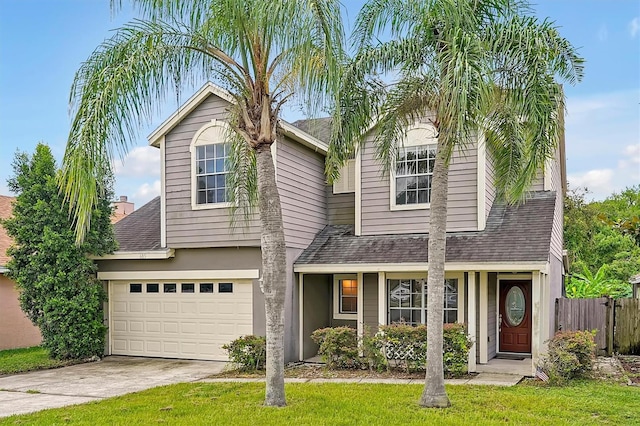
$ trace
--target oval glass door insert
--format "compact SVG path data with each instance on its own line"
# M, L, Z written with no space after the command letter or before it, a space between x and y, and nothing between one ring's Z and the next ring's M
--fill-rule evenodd
M505 301L506 320L509 325L514 327L521 324L525 315L525 299L524 294L520 287L514 285L508 292Z

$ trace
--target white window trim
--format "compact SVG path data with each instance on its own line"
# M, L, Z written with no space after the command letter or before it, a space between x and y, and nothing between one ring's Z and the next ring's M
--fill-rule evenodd
M361 284L357 279L357 274L340 274L334 275L333 298L333 319L358 320L358 313L340 313L340 280L347 279L352 280L356 280L359 291ZM358 295L361 293L358 291Z
M355 185L356 175L356 159L354 158L346 161L340 171L340 176L334 182L332 186L333 194L340 194L355 193L356 191ZM353 181L353 185L349 185L349 181Z
M211 144L199 141L200 135L210 128L215 127L221 127L226 132L229 128L228 124L222 120L213 119L204 125L196 132L191 141L190 146L190 151L191 155L190 157L191 165L190 163L191 193L191 206L192 210L203 210L224 208L228 208L232 206L232 203L228 202L223 203L201 204L197 204L197 177L195 172L196 162L196 146L207 145ZM220 143L224 143L226 141L220 141Z
M402 147L406 147L428 145L437 145L437 137L435 137L436 131L434 127L427 123L417 123L407 129L407 138L399 144ZM430 208L430 203L423 203L399 205L396 204L396 171L395 160L390 169L390 183L389 188L390 210L393 211L420 210L425 210ZM412 138L409 135L410 131L421 129L425 130L433 135L428 140Z

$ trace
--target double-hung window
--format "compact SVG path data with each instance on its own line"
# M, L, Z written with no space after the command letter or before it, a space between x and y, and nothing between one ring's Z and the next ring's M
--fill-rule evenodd
M192 209L226 207L230 205L227 194L228 158L231 152L230 144L225 143L228 126L225 121L213 120L197 131L191 142L192 174Z
M389 323L405 323L413 325L426 324L427 306L427 279L387 279L388 297L388 319ZM455 323L458 319L458 279L445 279L444 310L443 323Z
M334 275L334 304L333 315L335 319L357 319L358 307L358 283L356 275L348 274L342 275Z
M437 140L433 126L423 123L417 123L408 130L405 140L398 142L397 154L395 163L391 165L390 200L390 210L428 209L431 200L432 179L436 156Z

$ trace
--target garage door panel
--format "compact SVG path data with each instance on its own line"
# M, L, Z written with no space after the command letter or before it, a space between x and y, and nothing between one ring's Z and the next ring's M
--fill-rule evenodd
M214 283L214 293L199 293L199 285L195 285L196 293L180 293L181 285L177 283L178 293L163 293L163 286L161 282L159 293L129 293L129 283L119 282L111 282L111 338L113 354L185 358L215 360L227 360L227 353L221 347L242 335L251 334L253 329L252 316L252 284L233 282L233 293L218 293L218 285ZM143 292L148 287L142 282Z

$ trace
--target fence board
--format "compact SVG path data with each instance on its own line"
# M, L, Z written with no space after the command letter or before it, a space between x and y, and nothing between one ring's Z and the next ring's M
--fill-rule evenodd
M556 300L556 322L555 327L556 331L571 331L598 330L595 339L598 356L608 354L607 340L608 334L608 298L586 299L573 299L561 298Z
M614 347L618 353L625 354L640 355L640 299L635 299L630 298L626 299L618 299L615 303L615 320Z

